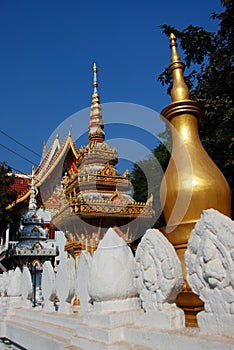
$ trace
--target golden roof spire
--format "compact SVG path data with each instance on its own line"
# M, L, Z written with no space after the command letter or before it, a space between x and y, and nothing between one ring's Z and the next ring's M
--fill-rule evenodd
M92 96L92 101L90 113L89 132L89 141L97 141L102 142L105 138L103 130L104 126L104 124L102 118L102 110L100 102L100 99L97 87L98 87L97 74L97 68L96 63L94 63L93 68L93 86L94 90Z
M174 33L171 33L170 36L170 46L172 51L171 62L178 61L180 61L180 57L177 51L176 35L175 37Z
M183 74L185 66L185 65L180 59L179 55L177 51L177 47L176 38L175 36L172 32L170 35L170 46L172 51L171 62L170 66L168 68L171 73L173 77L173 86L171 95L173 103L175 101L187 100L190 98L189 95L189 90L185 82Z
M94 63L93 68L93 83L94 91L92 97L92 105L96 103L99 103L100 105L100 99L97 88L98 87L97 74L97 68L96 63Z

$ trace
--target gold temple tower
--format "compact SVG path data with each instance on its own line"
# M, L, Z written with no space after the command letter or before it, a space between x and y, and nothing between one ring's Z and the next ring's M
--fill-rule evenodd
M230 217L231 205L231 198L229 186L223 175L207 154L200 141L198 130L198 121L202 114L201 108L197 102L190 100L189 90L184 80L183 72L185 67L178 54L176 40L174 34L170 34L170 45L172 52L171 63L168 69L173 76L172 101L161 113L162 118L170 125L173 143L171 157L162 182L160 191L161 201L167 225L162 231L168 239L174 246L182 263L184 278L186 278L186 273L184 259L184 254L190 234L195 224L198 220L203 210L213 208ZM203 304L197 296L193 294L185 279L183 290L179 295L177 299L177 305L183 308L185 312L187 325L193 326L197 324L195 315L203 308Z
M138 241L148 227L150 219L154 216L154 211L150 200L145 203L136 202L132 197L129 191L131 188L130 175L127 169L121 176L115 166L118 162L118 156L116 148L112 148L105 142L104 125L102 117L102 108L100 102L100 97L98 92L97 71L96 63L92 69L94 75L92 101L90 113L88 140L87 146L80 148L77 155L76 164L77 173L70 179L68 175L63 181L65 185L64 190L68 203L53 219L53 224L63 230L70 232L65 249L69 252L73 251L76 256L81 249L88 249L92 255L103 235L109 227L117 227L116 230L127 242L134 249Z

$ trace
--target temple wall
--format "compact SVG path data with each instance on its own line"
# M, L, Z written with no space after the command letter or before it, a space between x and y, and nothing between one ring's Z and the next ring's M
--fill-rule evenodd
M19 269L0 274L0 337L8 338L29 350L46 349L50 350L57 349L125 349L156 349L165 350L186 349L197 350L204 349L229 350L234 349L234 339L233 334L234 316L234 223L229 218L215 210L211 209L203 211L200 219L192 231L185 256L188 282L194 293L198 294L205 306L204 310L198 314L198 328L185 327L184 312L176 306L175 300L183 285L183 276L180 262L173 247L159 231L154 229L147 230L138 246L135 257L123 239L110 227L101 241L93 257L85 251L76 259L63 256L55 273L49 261L45 262L42 277L42 292L44 300L43 305L32 308L32 285L29 272L26 267L22 273Z

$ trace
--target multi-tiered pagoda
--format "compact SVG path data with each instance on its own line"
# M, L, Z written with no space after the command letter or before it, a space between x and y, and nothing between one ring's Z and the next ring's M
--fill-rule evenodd
M100 239L108 227L118 227L117 231L130 243L134 242L142 235L154 213L151 200L146 203L137 203L132 197L130 193L131 186L129 173L127 169L121 176L115 167L118 162L118 156L116 148L112 148L105 142L104 125L102 117L102 110L98 91L97 72L97 68L95 64L93 68L94 74L92 102L90 113L89 129L87 146L80 148L76 162L76 168L79 171L71 178L68 173L64 176L63 183L68 204L53 218L54 225L59 227L66 231L70 231L66 248L69 250L73 247L88 247L91 252L95 249Z

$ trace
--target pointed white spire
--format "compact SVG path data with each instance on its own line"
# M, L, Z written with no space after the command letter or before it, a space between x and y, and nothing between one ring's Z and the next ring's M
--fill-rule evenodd
M32 176L31 187L31 191L29 203L29 210L36 210L37 208L37 204L35 196L35 181L34 177L35 173L35 169L33 165L32 168Z

